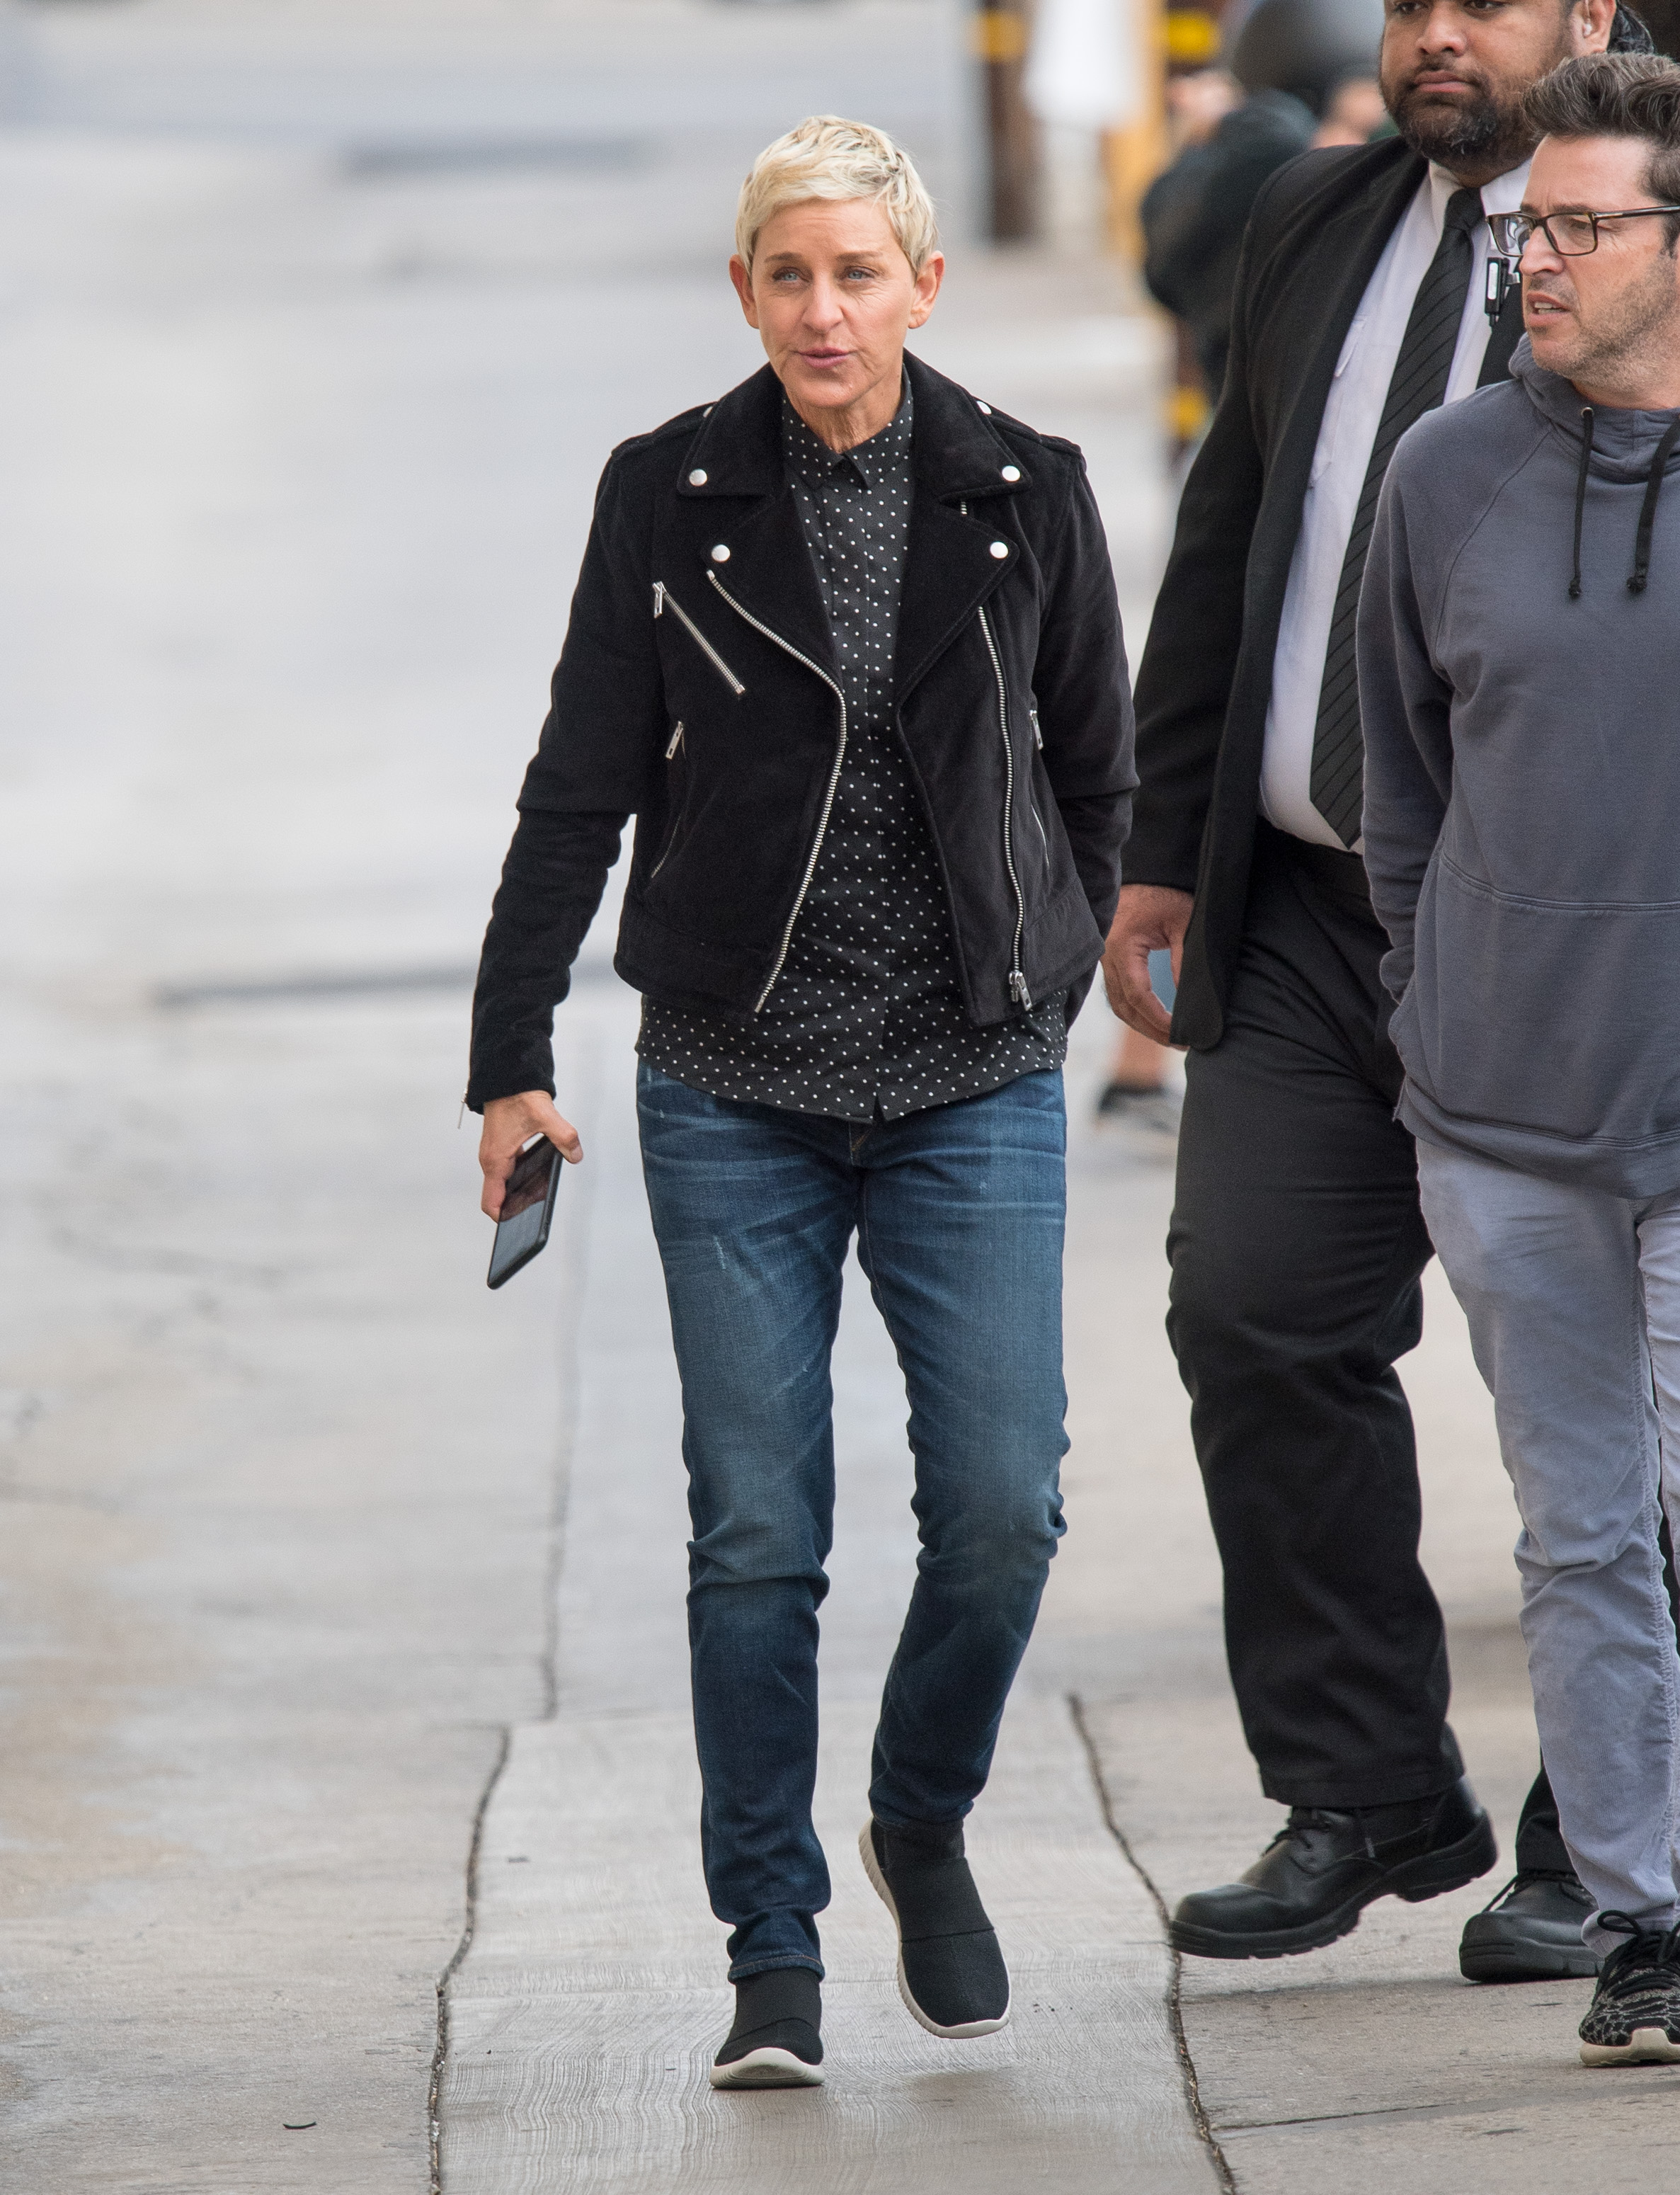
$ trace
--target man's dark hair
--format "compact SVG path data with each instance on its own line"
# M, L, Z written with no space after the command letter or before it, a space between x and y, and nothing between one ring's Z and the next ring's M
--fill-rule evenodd
M1566 139L1620 137L1643 141L1648 149L1645 182L1655 204L1680 205L1680 64L1656 55L1595 54L1570 59L1531 88L1524 98L1524 112L1536 136L1552 135ZM1665 224L1671 252L1680 236L1680 216L1670 216Z

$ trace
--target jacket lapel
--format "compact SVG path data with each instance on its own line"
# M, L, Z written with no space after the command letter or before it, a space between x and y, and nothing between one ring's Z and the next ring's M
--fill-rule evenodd
M906 365L914 405L913 461L915 484L895 656L895 696L900 702L1019 561L1021 549L1009 527L996 522L1002 514L998 502L1031 487L1031 474L967 391L907 354ZM992 553L997 542L1005 544L1006 556ZM1005 467L1016 474L1015 481L1004 480Z
M1325 408L1340 354L1361 302L1390 237L1412 198L1425 170L1421 159L1408 152L1403 162L1383 169L1326 222L1321 207L1309 207L1279 244L1279 255L1299 256L1295 230L1322 222L1306 260L1313 277L1325 284L1326 308L1307 366L1283 412L1268 464L1267 493L1256 531L1255 550L1269 566L1281 555L1285 569L1293 550Z
M781 386L768 365L714 405L684 458L676 490L681 504L694 505L701 567L738 609L833 677L837 668L829 624L792 492L786 481L781 437ZM728 552L722 560L712 553L720 546Z
M1485 388L1509 377L1510 360L1524 331L1520 281L1509 283L1500 314L1491 331L1477 383L1478 389Z
M837 661L815 570L791 486L783 485L776 494L745 516L724 527L716 538L730 551L726 562L715 561L707 549L707 571L712 582L739 611L818 665L831 680L837 676Z
M1017 562L1022 551L1012 533L987 514L998 502L1032 486L1030 471L966 391L908 354L904 364L912 395L914 491L895 654L895 687L902 699ZM714 405L683 458L676 491L682 503L698 504L703 568L735 608L833 677L837 671L832 638L794 496L785 481L780 430L780 385L768 366ZM992 553L998 541L1006 544L1006 556Z
M1287 295L1264 308L1286 326L1291 312L1303 309L1315 290L1326 300L1303 372L1296 372L1281 347L1249 366L1255 387L1282 392L1277 429L1263 443L1266 482L1247 556L1241 647L1231 688L1217 797L1235 801L1247 816L1254 813L1280 616L1325 406L1345 338L1382 253L1426 170L1421 158L1389 141L1361 157L1372 163L1361 187L1338 166L1320 192L1307 199L1273 245L1273 263L1293 274L1299 306Z

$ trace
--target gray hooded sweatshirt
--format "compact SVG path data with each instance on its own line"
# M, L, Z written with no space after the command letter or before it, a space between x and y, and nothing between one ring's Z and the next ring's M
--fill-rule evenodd
M1680 412L1589 409L1569 382L1538 366L1525 337L1511 361L1514 378L1424 418L1398 445L1382 493L1359 611L1358 658L1365 753L1364 852L1375 907L1393 942L1382 976L1398 1001L1391 1031L1407 1073L1399 1116L1419 1138L1637 1201L1680 1189Z

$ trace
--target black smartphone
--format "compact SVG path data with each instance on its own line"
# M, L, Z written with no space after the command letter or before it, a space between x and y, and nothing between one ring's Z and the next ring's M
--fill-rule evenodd
M501 1287L540 1253L548 1242L561 1165L560 1152L546 1138L539 1138L520 1154L508 1183L501 1213L498 1221L486 1283L491 1289Z

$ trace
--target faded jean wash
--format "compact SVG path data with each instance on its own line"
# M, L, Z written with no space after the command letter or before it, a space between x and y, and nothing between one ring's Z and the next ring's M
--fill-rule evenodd
M882 1123L856 1123L711 1097L642 1064L637 1084L645 1178L667 1288L682 1392L691 1518L689 1620L696 1738L703 1777L702 1857L714 1912L730 1925L731 1979L793 1964L822 1970L815 1916L829 1902L829 1873L810 1818L818 1743L818 1612L827 1589L835 1483L830 1364L851 1239L906 1375L920 1549L910 1608L883 1690L869 1803L884 1824L959 1823L985 1783L1005 1700L1028 1639L1062 1524L1057 1478L1065 1449L1061 1305L1065 1201L1065 1115L1060 1073L1035 1073L988 1094Z

